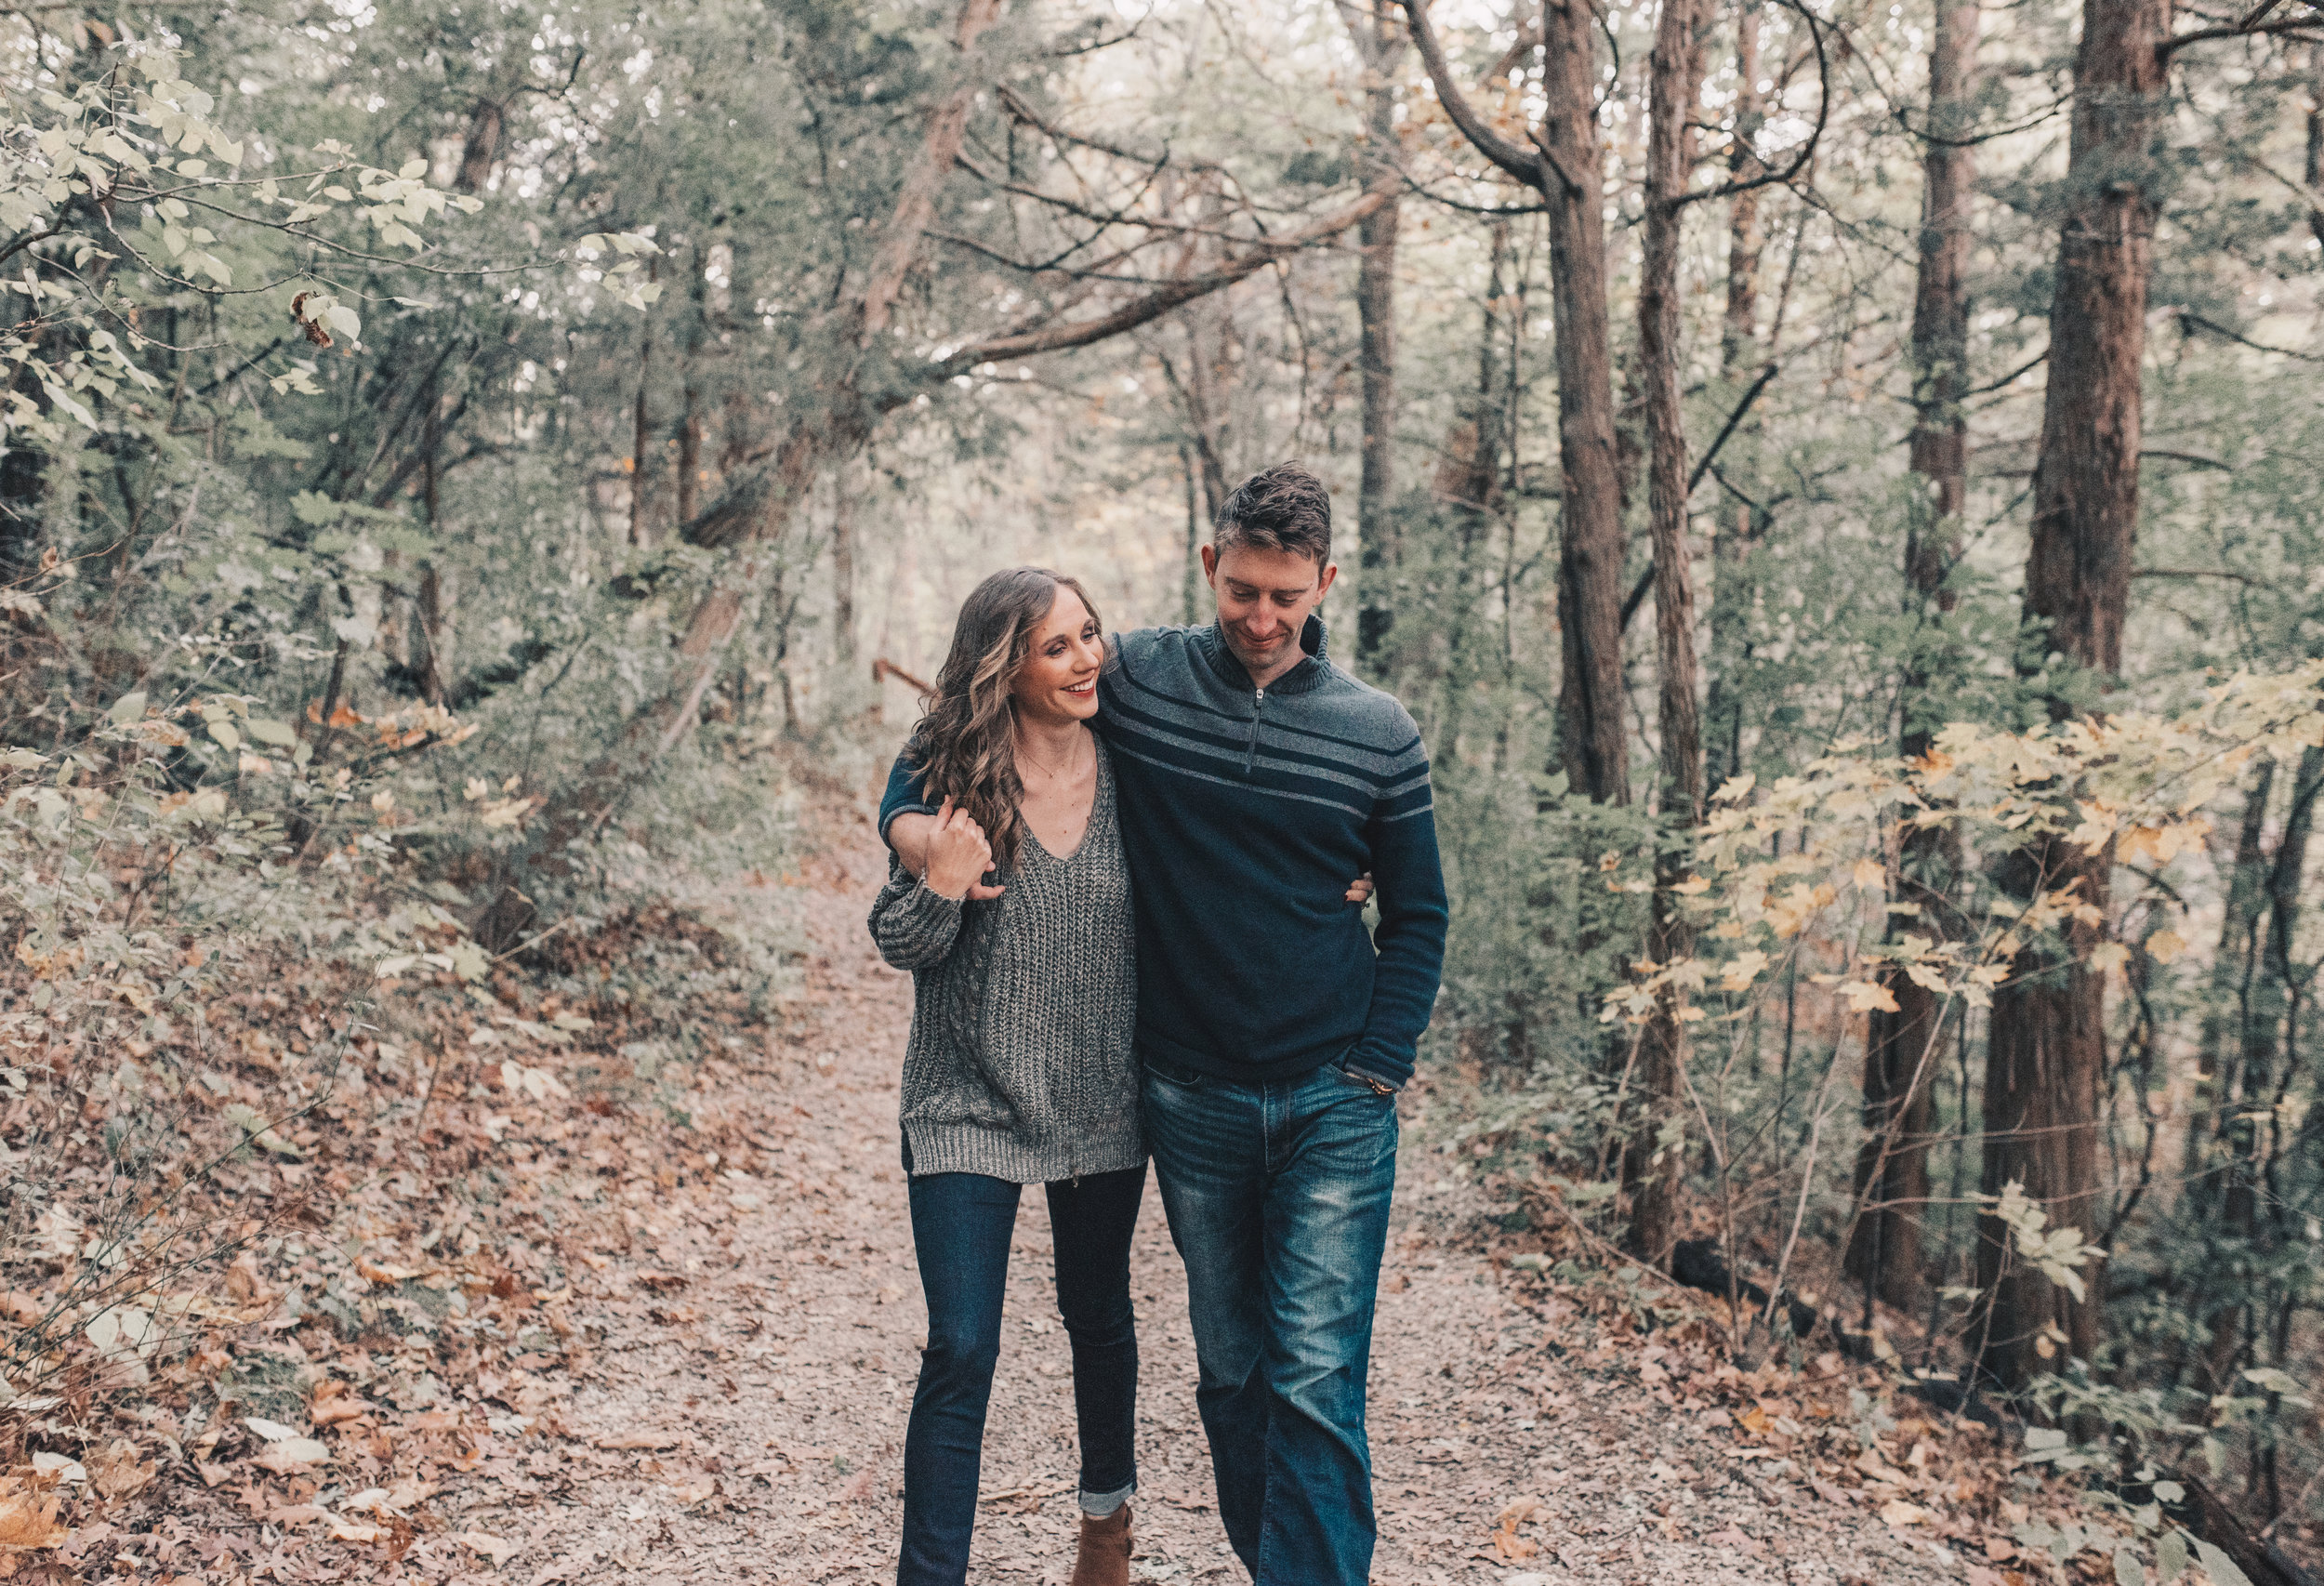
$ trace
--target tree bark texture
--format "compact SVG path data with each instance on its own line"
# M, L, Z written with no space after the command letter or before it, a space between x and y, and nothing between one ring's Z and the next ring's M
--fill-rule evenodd
M1682 225L1693 160L1690 115L1700 99L1705 0L1663 0L1649 65L1650 98L1644 245L1639 291L1640 371L1648 437L1648 484L1659 681L1657 732L1663 814L1689 828L1700 822L1704 796L1688 510L1687 449L1684 425L1679 278ZM1665 1139L1678 1116L1688 1051L1687 1031L1676 1016L1677 992L1667 990L1644 1029L1638 1068L1641 1117L1625 1149L1623 1176L1631 1212L1628 1237L1633 1251L1657 1266L1666 1266L1676 1237L1676 1214L1684 1151ZM1648 956L1665 964L1694 955L1695 932L1670 890L1691 868L1684 853L1659 848Z
M1364 674L1379 679L1386 663L1386 645L1395 619L1394 585L1402 558L1393 504L1393 448L1396 416L1394 271L1400 216L1397 195L1402 178L1395 166L1394 89L1390 74L1403 48L1391 22L1390 0L1372 0L1368 19L1348 14L1366 73L1366 126L1360 166L1367 187L1385 193L1385 201L1359 224L1357 297L1363 426L1358 511L1360 548L1357 663Z
M1714 788L1741 771L1740 737L1744 708L1737 680L1749 654L1749 620L1756 591L1748 563L1763 527L1748 503L1721 497L1715 508L1710 622L1710 673L1706 707L1706 786ZM1730 205L1725 307L1723 320L1721 374L1730 391L1743 391L1762 363L1757 327L1759 280L1764 244L1759 216L1763 190L1753 186L1734 195ZM1733 141L1728 159L1729 180L1742 184L1766 174L1754 145L1763 123L1759 0L1743 0L1736 16L1736 96ZM1759 427L1754 417L1745 432L1756 436Z
M2250 918L2248 971L2239 981L2240 1030L2234 1066L2214 1077L2216 1137L2202 1159L2216 1165L2207 1176L2212 1272L2206 1292L2225 1302L2211 1318L2207 1391L2227 1393L2246 1360L2247 1320L2256 1302L2265 1315L2264 1267L2278 1220L2285 1216L2284 1198L2269 1170L2282 1156L2281 1121L2272 1109L2288 1088L2307 980L2291 950L2299 926L2305 862L2319 793L2324 791L2324 750L2308 748L2298 764L2283 830ZM2262 777L2254 795L2264 804L2273 777Z
M2305 181L2311 199L2309 217L2310 230L2320 245L2324 245L2324 42L2309 46L2310 76L2309 103L2305 119Z
M835 667L841 676L852 675L857 654L855 592L856 566L856 511L859 484L867 485L853 467L842 466L835 471L831 550L833 566L833 652Z
M2110 674L2119 670L2138 499L2142 363L2155 212L2151 147L2161 111L2172 0L2084 0L2061 239L2051 317L2051 344L2024 602L2024 622L2047 627L2047 648L2074 665ZM1983 1189L1993 1195L2013 1180L2049 1212L2049 1226L2094 1233L2098 1164L2097 1119L2105 1064L2105 979L2086 960L2102 940L2111 849L2093 856L2053 839L2022 849L2007 863L2004 881L2017 896L2079 884L2077 899L2102 913L2099 923L2072 922L2055 948L2029 942L1994 998L1986 1083ZM1990 1217L1980 1220L1979 1279L1988 1297L1987 1366L2004 1383L2020 1384L2068 1354L2087 1360L2097 1344L2105 1274L2096 1262L2083 1274L2089 1298L2082 1302L2012 1256L2007 1233Z
M1941 625L1955 602L1945 583L1959 551L1959 524L1965 499L1968 427L1961 403L1967 350L1969 257L1974 69L1982 17L1976 1L1940 0L1932 40L1923 199L1912 331L1914 417L1909 465L1925 488L1912 505L1905 555L1908 608L1931 626ZM1882 977L1897 1008L1868 1015L1863 1093L1864 1139L1855 1172L1857 1216L1845 1250L1844 1270L1868 1293L1897 1306L1916 1306L1922 1297L1921 1222L1929 1198L1930 1077L1943 1031L1943 1000L1894 968ZM1917 907L1918 915L1892 917L1892 935L1908 931L1941 941L1952 933L1951 897L1960 857L1958 841L1942 826L1906 829L1892 900ZM1930 668L1916 653L1902 680L1901 755L1925 757L1931 747Z
M1495 165L1540 193L1548 208L1554 311L1562 484L1558 601L1563 666L1559 707L1562 763L1572 786L1597 801L1627 803L1630 796L1621 683L1621 580L1625 548L1617 469L1603 206L1603 155L1597 129L1596 20L1586 0L1547 0L1543 14L1545 113L1524 148L1501 137L1479 117L1454 79L1422 0L1403 0L1416 43L1441 101L1468 141Z
M1541 157L1538 188L1549 205L1563 496L1558 593L1562 659L1559 708L1564 766L1571 784L1597 802L1629 802L1628 744L1623 718L1620 602L1625 546L1616 460L1610 334L1602 188L1603 156L1596 118L1595 18L1585 0L1547 0L1544 9L1545 91L1549 107L1535 136Z

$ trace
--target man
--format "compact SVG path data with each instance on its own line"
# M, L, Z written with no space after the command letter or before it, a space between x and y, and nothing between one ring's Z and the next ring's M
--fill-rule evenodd
M1134 890L1139 990L1136 1030L1146 1129L1171 1236L1185 1262L1200 1374L1198 1397L1228 1539L1259 1586L1363 1586L1376 1540L1364 1406L1368 1348L1395 1165L1397 1090L1406 1082L1438 989L1447 918L1424 749L1410 715L1393 699L1330 666L1315 612L1333 582L1328 492L1302 467L1284 463L1248 479L1225 503L1201 560L1219 611L1211 628L1143 629L1121 636L1095 723L1112 751L1121 831ZM931 819L901 760L882 808L882 828L907 866L918 870ZM1377 879L1380 927L1370 935L1342 897L1348 877L1368 871Z

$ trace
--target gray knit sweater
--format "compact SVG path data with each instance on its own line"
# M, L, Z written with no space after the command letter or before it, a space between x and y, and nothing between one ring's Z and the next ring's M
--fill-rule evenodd
M1000 899L965 904L936 894L894 860L868 922L884 960L915 975L916 1002L902 1080L901 1119L914 1175L966 1171L1028 1184L1139 1166L1146 1155L1139 1117L1139 1075L1132 1049L1137 1001L1131 898L1116 817L1112 760L1099 743L1096 790L1085 837L1070 859L1050 854L1028 829Z

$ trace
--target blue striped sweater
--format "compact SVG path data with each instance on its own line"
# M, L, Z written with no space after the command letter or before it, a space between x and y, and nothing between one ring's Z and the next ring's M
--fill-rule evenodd
M1139 629L1120 636L1101 684L1097 728L1112 751L1121 831L1133 886L1139 990L1138 1051L1213 1076L1255 1081L1296 1077L1330 1062L1400 1088L1407 1080L1439 987L1447 921L1425 750L1411 717L1394 698L1351 677L1325 658L1323 626L1311 616L1301 638L1308 657L1261 692L1211 627ZM929 810L909 763L900 756L881 804L880 831L900 813ZM1368 870L1377 878L1380 926L1371 933L1342 895L1351 879Z

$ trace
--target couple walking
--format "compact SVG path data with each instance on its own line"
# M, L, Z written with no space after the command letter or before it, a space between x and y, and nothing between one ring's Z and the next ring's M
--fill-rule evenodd
M906 1440L901 1586L964 1581L1013 1223L1023 1184L1044 1184L1053 1224L1058 1302L1071 1347L1080 1450L1081 1534L1073 1586L1127 1586L1138 1362L1128 1262L1150 1151L1172 1239L1183 1259L1220 1514L1233 1548L1260 1586L1363 1586L1376 1540L1364 1405L1369 1341L1398 1142L1396 1104L1437 992L1447 920L1424 751L1408 713L1327 661L1316 609L1332 582L1329 496L1313 475L1288 463L1254 475L1225 503L1201 560L1219 611L1209 628L1141 629L1108 640L1082 587L1063 575L1021 568L990 576L966 601L930 707L892 772L879 819L895 858L869 921L883 958L917 981L900 1105L910 1212L931 1324ZM1361 906L1377 881L1380 924L1367 933Z

